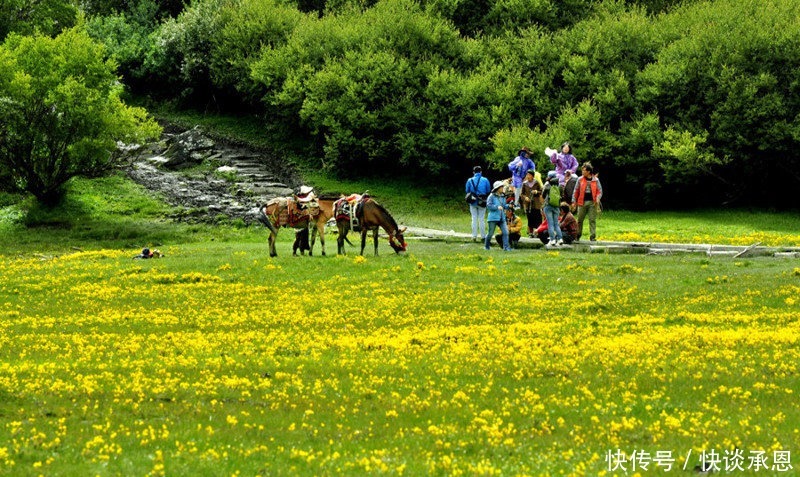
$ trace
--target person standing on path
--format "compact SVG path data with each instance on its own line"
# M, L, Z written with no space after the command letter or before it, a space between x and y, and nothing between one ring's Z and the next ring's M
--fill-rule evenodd
M596 241L596 218L601 209L600 201L603 194L603 190L599 180L595 174L591 162L585 162L582 167L582 176L578 181L573 194L573 208L577 208L577 218L578 228L576 240L580 240L583 232L583 222L587 215L589 216L590 234L590 241Z
M562 201L566 202L571 206L573 198L574 191L577 184L578 174L574 173L568 168L565 172L565 179L562 189L563 187Z
M472 193L475 198L469 205L471 216L472 237L473 241L477 241L479 231L481 240L485 240L486 216L486 201L491 191L491 186L489 180L482 176L482 168L476 165L473 169L473 177L467 180L465 187L465 193Z
M533 170L529 170L526 175L522 185L522 193L520 197L520 201L527 218L527 230L528 236L533 237L535 231L543 221L543 211L542 213L543 203L542 195L543 185L540 173Z
M488 228L486 237L484 243L484 248L490 251L491 239L497 226L501 227L503 251L510 251L508 230L506 220L505 209L513 206L507 202L503 192L505 185L503 181L496 181L492 187L492 192L489 197L487 202L488 216Z
M544 211L548 226L548 233L549 239L545 246L557 247L563 244L563 238L559 223L560 203L560 188L558 182L558 176L556 171L549 171L543 193L544 203Z

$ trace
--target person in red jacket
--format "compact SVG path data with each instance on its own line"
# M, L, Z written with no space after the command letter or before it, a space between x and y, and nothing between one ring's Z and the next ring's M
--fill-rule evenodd
M598 213L601 209L600 201L603 194L603 190L599 180L594 173L594 168L590 162L585 162L582 167L582 175L574 189L572 205L573 210L577 209L577 217L578 229L576 241L582 236L584 219L589 215L590 235L590 241L596 241L596 220Z

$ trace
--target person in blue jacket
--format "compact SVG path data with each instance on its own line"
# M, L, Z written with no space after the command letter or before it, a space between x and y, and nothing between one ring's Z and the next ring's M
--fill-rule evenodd
M490 251L491 239L497 226L499 226L501 230L502 235L503 251L512 251L509 245L509 236L506 218L505 210L514 206L507 202L504 193L505 183L502 181L496 181L492 187L492 192L487 200L488 220L488 232L484 241L484 248Z
M469 204L472 223L472 235L473 241L477 241L479 230L481 241L485 240L486 236L485 232L486 224L485 225L487 198L491 192L491 186L489 180L482 176L482 170L480 166L473 167L473 177L467 180L465 190L467 194L471 193L475 198Z

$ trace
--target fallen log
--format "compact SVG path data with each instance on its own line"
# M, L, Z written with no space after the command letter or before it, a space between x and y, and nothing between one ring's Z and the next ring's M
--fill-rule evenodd
M756 247L761 244L761 242L757 242L747 247L743 250L734 256L734 258L738 258L743 256L754 249Z

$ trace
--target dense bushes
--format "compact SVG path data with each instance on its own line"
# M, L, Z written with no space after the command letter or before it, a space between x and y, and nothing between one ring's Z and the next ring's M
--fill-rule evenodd
M691 4L653 19L643 11L608 11L555 34L549 42L558 52L556 74L537 82L544 97L554 101L542 103L542 117L551 118L542 124L507 126L495 135L494 163L503 163L509 137L537 148L566 139L574 141L579 159L591 159L618 192L639 200L641 205L710 205L728 203L786 206L791 197L788 187L768 187L772 184L799 182L797 145L800 138L800 107L797 97L800 26L796 20L799 7L796 2L776 0L765 2L723 0ZM561 104L562 112L551 110Z
M10 33L13 32L24 35L28 35L36 32L49 35L55 35L65 29L69 28L76 23L78 10L70 0L0 0L0 42Z
M479 101L493 96L488 85L470 85L469 71L479 64L472 49L447 22L428 16L413 2L405 0L386 0L364 13L354 10L317 19L308 17L298 24L285 44L267 49L253 68L254 76L271 92L267 97L270 102L298 119L302 126L324 143L324 166L346 172L369 163L379 163L382 171L391 172L408 166L438 173L460 164L460 157L480 158L487 150L486 146L477 152L469 150L472 142L488 137L495 125L484 120L480 124L464 125L463 121L484 108L500 103L496 101ZM473 108L467 115L461 107ZM481 135L468 137L476 131L483 131Z
M421 173L444 179L464 176L476 162L495 167L497 176L522 144L538 151L571 140L579 160L591 160L600 169L611 200L643 206L710 205L726 203L788 205L792 188L799 185L800 98L798 94L800 51L800 5L790 0L604 0L538 0L526 2L503 0L194 0L178 16L164 18L165 11L149 0L117 12L111 0L90 3L99 10L117 13L89 18L89 31L105 42L127 84L159 98L178 98L187 106L256 112L304 135L317 151L305 159L311 165L351 176L371 167L382 172ZM548 167L547 157L535 154L540 167ZM766 186L786 182L786 187Z

